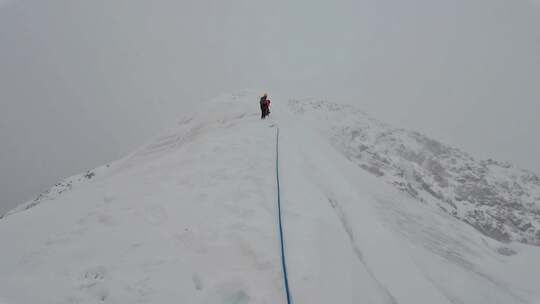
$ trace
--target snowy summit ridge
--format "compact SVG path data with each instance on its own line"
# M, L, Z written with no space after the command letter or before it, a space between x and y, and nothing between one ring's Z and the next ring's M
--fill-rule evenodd
M197 114L182 119L175 128L122 159L64 180L42 195L10 212L0 220L0 242L3 246L0 266L0 302L8 304L37 303L217 303L229 304L285 303L276 213L276 132L279 127L279 167L285 250L293 303L453 304L458 303L538 303L540 296L537 283L540 279L540 246L539 222L540 180L533 173L491 160L479 162L467 154L414 132L393 128L370 117L354 107L315 100L291 100L272 98L271 117L260 121L257 92L245 91L237 94L224 95L204 104Z

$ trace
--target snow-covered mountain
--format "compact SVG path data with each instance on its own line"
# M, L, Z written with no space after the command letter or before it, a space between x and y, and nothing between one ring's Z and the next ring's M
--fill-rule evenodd
M67 179L40 196L8 213L0 222L0 300L10 304L27 303L285 303L277 225L276 186L276 129L280 129L279 158L285 249L293 303L535 303L539 302L540 256L540 243L540 180L533 173L491 160L477 161L467 154L417 133L391 127L375 120L353 107L314 100L291 100L274 98L271 117L263 121L259 119L257 94L248 91L217 98L201 106L200 113L182 119L175 129L118 161Z
M466 153L429 138L419 133L391 127L372 118L351 106L345 106L322 101L311 100L295 101L288 102L295 113L307 117L313 121L325 122L321 124L336 148L350 160L368 172L385 180L418 201L430 203L471 225L486 235L502 242L516 241L540 246L540 178L530 171L519 169L507 163L503 163L492 160L478 161Z

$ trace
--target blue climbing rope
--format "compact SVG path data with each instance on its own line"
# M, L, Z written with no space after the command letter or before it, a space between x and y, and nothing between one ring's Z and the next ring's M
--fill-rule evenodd
M276 171L277 193L278 212L279 224L279 228L281 251L281 259L282 269L284 280L285 291L287 300L287 304L292 304L291 294L288 281L288 277L286 263L284 244L283 229L282 221L281 202L280 190L279 171L279 128L277 128L276 141Z

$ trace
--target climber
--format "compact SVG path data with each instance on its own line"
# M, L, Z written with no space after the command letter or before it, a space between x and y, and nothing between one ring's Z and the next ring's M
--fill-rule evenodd
M268 99L268 95L269 94L265 93L264 94L260 99L261 115L261 119L265 119L270 113L269 108L270 104L270 100Z

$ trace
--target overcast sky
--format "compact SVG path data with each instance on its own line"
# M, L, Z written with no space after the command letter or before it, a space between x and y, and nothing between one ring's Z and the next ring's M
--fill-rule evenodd
M86 0L0 0L0 213L31 198L62 178L119 158L154 136L200 102L224 92L253 88L292 97L318 97L340 102L354 103L377 118L399 127L414 129L464 150L479 158L506 160L540 173L540 5L537 0L350 0L346 1L168 0Z

